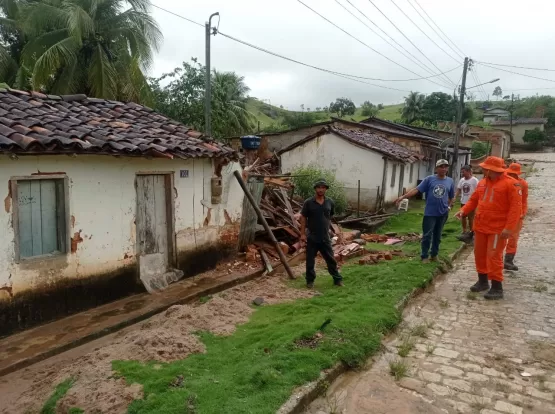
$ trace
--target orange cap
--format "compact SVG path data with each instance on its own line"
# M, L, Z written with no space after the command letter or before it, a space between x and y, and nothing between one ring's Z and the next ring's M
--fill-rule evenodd
M517 163L511 163L509 167L507 173L511 174L520 175L522 174L521 167L521 165Z
M482 168L486 170L490 170L496 172L504 172L506 169L504 161L502 158L492 156L488 156L484 162L479 164Z

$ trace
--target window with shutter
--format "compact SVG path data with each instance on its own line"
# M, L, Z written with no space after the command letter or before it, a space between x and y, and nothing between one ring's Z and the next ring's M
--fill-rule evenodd
M15 182L17 198L17 208L13 213L17 215L13 221L17 220L17 226L18 256L22 259L40 256L67 253L67 239L65 193L65 184L64 179L17 179Z

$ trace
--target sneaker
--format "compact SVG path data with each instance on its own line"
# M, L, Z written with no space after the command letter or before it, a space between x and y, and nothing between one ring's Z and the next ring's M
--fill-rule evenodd
M438 262L438 257L436 256L432 256L430 259L431 262Z
M341 281L337 282L336 283L335 281L334 286L339 287L343 287L344 285L345 284Z
M312 283L307 283L306 287L309 289L310 289L314 288L314 284Z
M428 258L422 258L421 261L423 264L427 264L430 263L430 259Z

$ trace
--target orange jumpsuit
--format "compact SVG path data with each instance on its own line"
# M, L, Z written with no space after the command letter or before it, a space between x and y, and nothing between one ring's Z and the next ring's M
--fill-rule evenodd
M528 209L528 184L526 180L518 177L518 181L521 187L522 197L522 212L518 227L516 232L512 235L508 241L506 253L509 254L516 254L517 250L518 241L521 229L522 229L523 221L524 216L526 216Z
M495 181L488 178L482 179L470 199L461 210L465 216L476 210L473 227L475 236L474 243L474 249L476 269L479 274L487 274L489 280L503 282L503 253L507 244L507 240L500 237L501 232L505 229L515 232L518 228L522 212L521 187L517 181L503 174Z

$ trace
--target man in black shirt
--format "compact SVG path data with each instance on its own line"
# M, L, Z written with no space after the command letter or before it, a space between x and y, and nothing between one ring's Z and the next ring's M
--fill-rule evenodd
M329 234L329 230L331 226L331 219L334 214L334 202L330 198L326 198L325 194L329 187L326 181L322 179L314 183L315 196L305 201L301 212L301 241L306 243L306 280L308 288L312 288L316 277L315 266L315 258L319 251L326 262L330 274L333 278L335 286L343 286L342 277L339 273L335 259Z

